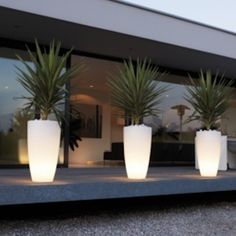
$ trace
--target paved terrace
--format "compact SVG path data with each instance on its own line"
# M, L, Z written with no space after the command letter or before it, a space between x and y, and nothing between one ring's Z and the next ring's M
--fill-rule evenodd
M52 183L32 183L30 177L28 169L0 169L0 205L9 205L35 203L43 203L90 200L137 197L155 196L181 194L196 193L210 192L229 191L236 190L236 170L220 171L216 178L212 178L200 177L199 172L192 167L157 167L149 168L148 176L146 180L131 180L127 179L124 167L98 167L88 168L61 168L57 169L55 181Z

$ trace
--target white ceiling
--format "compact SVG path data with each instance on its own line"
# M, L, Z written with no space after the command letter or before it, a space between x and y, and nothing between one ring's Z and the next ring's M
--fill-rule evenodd
M88 58L82 57L76 55L72 55L72 64L83 64L85 68L74 78L71 81L71 92L72 94L76 94L78 92L82 89L92 90L96 90L102 92L107 92L108 88L107 83L107 81L110 76L115 74L120 67L121 63L111 61L92 58Z

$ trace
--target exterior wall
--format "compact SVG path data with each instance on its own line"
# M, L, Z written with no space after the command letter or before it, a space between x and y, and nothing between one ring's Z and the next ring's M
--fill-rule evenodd
M15 0L1 0L0 5L1 6L7 7L40 15L46 16L71 22L94 27L121 33L161 42L211 53L236 59L236 38L235 34L229 33L202 25L169 16L158 12L154 12L128 5L123 4L116 1L100 0L70 0L69 4L64 0L56 0L57 7L55 7L55 1L42 0L40 1L33 1L23 0L19 1Z

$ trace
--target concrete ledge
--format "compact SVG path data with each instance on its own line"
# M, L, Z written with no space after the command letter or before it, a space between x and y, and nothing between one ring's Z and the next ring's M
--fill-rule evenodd
M98 167L96 168L63 168L57 170L55 182L47 184L36 184L31 182L28 169L4 169L0 171L0 205L13 205L18 204L41 203L89 200L136 197L155 196L179 194L199 193L210 192L232 191L236 190L236 171L231 170L224 172L220 172L217 178L206 178L200 177L199 172L192 167L157 167L149 169L148 178L145 180L139 181L126 179L125 167Z

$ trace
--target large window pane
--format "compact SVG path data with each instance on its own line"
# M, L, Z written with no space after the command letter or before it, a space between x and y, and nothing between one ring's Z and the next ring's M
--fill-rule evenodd
M27 120L31 116L27 113L22 111L22 109L24 102L20 97L24 95L27 95L26 92L20 85L17 81L16 67L23 68L21 63L16 58L15 53L26 59L26 53L23 51L4 48L1 48L0 53L0 117L0 164L10 164L27 163L26 134L26 130Z
M22 109L26 101L23 99L19 99L23 96L27 96L29 95L26 91L20 84L17 80L17 71L16 67L21 69L25 69L22 63L17 59L16 54L20 56L25 60L28 60L26 51L6 48L1 48L0 51L0 164L28 164L27 145L27 121L34 118L34 112L29 113ZM61 150L59 161L60 163L64 163L63 147ZM32 66L33 66L29 60L27 63ZM54 115L49 117L55 119ZM62 106L63 111L65 106Z

